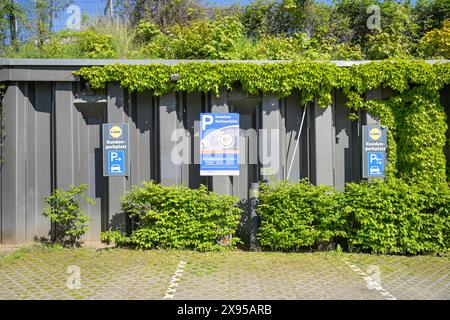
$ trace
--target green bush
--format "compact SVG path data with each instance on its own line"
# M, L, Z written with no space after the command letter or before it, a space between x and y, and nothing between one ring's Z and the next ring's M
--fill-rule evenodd
M37 47L34 43L30 42L23 45L20 52L14 53L11 52L11 57L20 58L55 58L87 58L91 59L114 58L118 55L123 55L124 48L118 48L116 44L117 38L126 34L126 30L121 30L121 32L117 32L113 35L109 33L102 33L90 29L85 31L64 30L54 33L50 39L44 43L41 47Z
M112 232L104 233L102 237L105 241L115 240L118 245L132 245L138 248L153 248L158 247L184 249L195 249L200 251L215 250L225 248L219 242L225 243L231 238L227 236L234 234L240 219L240 209L236 207L237 198L226 195L221 195L209 192L205 186L195 189L191 189L184 186L164 186L151 182L144 182L142 187L135 187L123 197L122 208L123 212L137 223L137 228L128 236ZM239 239L234 237L228 243L231 248Z
M262 185L258 209L261 219L261 226L258 232L258 238L262 246L275 250L296 250L313 246L321 242L333 241L348 244L350 251L358 251L391 254L412 254L445 253L450 247L450 190L447 184L412 184L397 178L389 178L385 180L376 180L371 182L351 183L346 186L345 192L337 192L333 188L324 186L314 186L305 180L295 183L283 181L270 185Z
M85 58L95 59L110 58L115 58L115 53L112 46L112 42L113 36L108 34L97 33L97 32L90 30L80 32L79 40L78 42L83 53Z
M56 235L55 242L67 246L79 246L81 236L87 232L88 228L87 224L90 219L81 211L80 204L80 200L84 200L87 204L96 204L92 199L84 197L84 193L87 188L87 185L83 184L77 187L73 187L69 190L56 189L45 199L46 205L43 214L44 216L49 218L56 226Z
M129 244L129 239L125 234L118 230L107 230L109 231L102 232L101 235L101 241L105 243L109 244L113 242L123 245Z
M187 27L182 25L175 25L171 27L168 33L169 35L164 37L160 35L154 38L154 43L149 45L154 55L161 56L168 58L195 59L232 59L237 58L237 54L236 50L239 46L240 41L243 37L243 26L236 17L225 17L212 22L203 19L194 21ZM160 46L161 43L167 43L170 45ZM159 48L159 52L154 48Z
M417 50L420 55L424 57L429 57L449 59L450 57L450 44L448 40L450 36L450 19L443 20L443 25L441 29L434 29L426 33L420 41L419 41Z
M277 250L295 250L332 240L336 236L345 236L345 218L340 214L339 206L341 195L332 188L325 186L314 186L306 180L301 180L298 184L286 181L278 182L272 185L262 184L260 192L260 203L258 207L258 212L261 218L261 226L258 233L258 240L262 246Z
M349 220L349 244L352 250L367 251L377 253L400 253L404 254L433 253L445 252L449 248L450 220L450 194L448 186L444 184L433 186L429 185L409 184L400 179L390 178L383 181L374 181L370 183L351 183L347 185L344 195L342 207Z

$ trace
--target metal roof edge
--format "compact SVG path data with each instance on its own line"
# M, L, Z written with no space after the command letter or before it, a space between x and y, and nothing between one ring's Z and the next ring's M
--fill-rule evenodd
M0 58L0 66L66 66L70 67L93 66L98 66L118 63L131 65L154 64L175 65L179 63L199 62L222 63L235 63L239 62L244 63L253 63L257 64L266 63L285 63L292 62L292 60L197 60L179 60L157 59L137 59L133 60L129 59L26 59L4 58ZM338 66L348 66L362 64L379 61L380 60L353 60L349 61L341 60L305 60L303 61L320 62L328 62L336 64ZM450 60L413 60L416 61L424 61L431 64L439 62L450 62Z

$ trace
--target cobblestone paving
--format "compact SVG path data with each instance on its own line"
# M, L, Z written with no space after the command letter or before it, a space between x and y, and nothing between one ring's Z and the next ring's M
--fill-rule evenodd
M189 299L193 297L201 299L383 299L380 295L372 290L368 290L365 281L356 274L338 259L329 254L296 254L235 252L234 253L208 254L194 254L188 260L184 276L175 297L181 299Z
M218 253L199 253L184 251L141 251L121 249L102 249L84 248L75 250L63 249L50 249L37 246L20 249L14 252L0 252L0 299L164 299L170 286L173 299L383 299L387 298L378 290L370 289L367 282L367 276L373 275L373 270L379 270L382 288L396 299L450 299L450 258L444 257L422 256L418 257L384 256L356 254L316 253L260 253L239 251ZM74 274L68 272L70 266L77 266L80 271L81 288L68 289L68 279L73 279ZM179 276L175 276L181 261L185 261L182 272L178 271Z
M75 250L35 249L21 250L0 259L0 299L159 299L163 296L174 270L180 258L180 254L175 252L149 251L138 251L121 249L99 250L83 248ZM72 273L67 272L69 266L76 266L80 268L81 289L69 289L66 284Z
M369 275L370 266L378 267L380 272L381 284L387 290L398 299L450 299L450 257L444 257L423 256L409 257L387 256L380 255L355 254L346 254L346 260L358 266Z

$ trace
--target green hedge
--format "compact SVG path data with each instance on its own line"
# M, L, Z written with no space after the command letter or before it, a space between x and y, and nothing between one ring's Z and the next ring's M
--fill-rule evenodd
M345 220L339 209L339 205L343 196L330 187L324 186L314 186L306 180L301 180L300 183L292 183L284 181L272 185L262 184L260 192L260 203L258 207L258 212L261 218L261 225L258 234L259 243L263 246L278 250L292 250L310 246L320 242L329 241L335 236L345 236Z
M230 242L226 243L229 239L228 235L233 235L236 231L240 218L241 210L235 206L238 201L236 197L209 192L205 186L195 189L191 189L184 186L163 186L152 182L143 182L142 187L135 187L122 198L122 210L129 217L138 222L138 227L128 236L113 231L102 234L102 240L107 241L114 240L120 245L132 245L138 248L153 248L160 247L164 248L193 249L201 251L216 250L226 248L223 243L228 244L228 248L240 240L236 237L232 237Z
M385 180L347 184L345 192L339 192L328 186L315 186L303 179L297 183L284 181L261 185L258 212L261 218L261 225L257 235L260 244L263 248L286 251L308 249L324 242L340 243L351 251L396 254L444 253L450 248L450 190L447 184L412 184L396 178L389 178ZM239 239L235 237L225 246L220 241L235 233L242 213L236 206L238 199L227 195L221 195L209 192L204 185L197 189L190 189L184 186L164 186L146 181L141 187L135 187L123 197L122 208L124 213L138 223L130 235L125 235L115 231L104 232L101 238L105 241L115 240L119 245L132 245L138 248L166 248L193 249L201 251L214 250L233 247Z
M358 251L380 253L396 253L411 254L444 252L450 248L450 192L447 184L427 185L409 184L400 179L391 178L384 181L378 181L348 184L345 191L340 193L326 186L314 186L304 180L299 183L280 182L262 187L258 211L261 217L261 227L257 236L261 245L272 250L296 250L315 245L323 241L336 241L348 244L351 251Z
M428 185L408 184L400 179L391 178L384 181L374 181L370 184L366 183L357 184L353 183L347 185L342 206L349 223L348 228L349 244L353 250L381 253L406 253L410 254L443 252L450 248L450 194L448 186L444 184L432 186Z

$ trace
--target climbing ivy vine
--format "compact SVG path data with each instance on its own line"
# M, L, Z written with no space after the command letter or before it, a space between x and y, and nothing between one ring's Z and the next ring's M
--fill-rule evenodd
M174 65L151 64L147 65L129 65L115 64L102 66L84 67L75 73L87 80L93 89L104 88L108 82L117 82L130 91L138 91L151 90L157 97L172 91L197 91L219 93L219 88L224 87L231 90L238 82L247 94L274 93L281 97L289 96L296 88L302 92L302 105L315 100L319 106L324 107L332 103L332 88L341 89L347 98L347 106L352 109L351 117L355 118L359 110L366 110L373 115L379 117L382 124L390 127L388 174L397 176L411 182L436 183L445 183L449 175L446 171L446 160L444 152L447 128L445 108L439 102L440 90L450 83L450 63L442 62L431 64L422 61L400 60L386 60L347 67L339 67L332 63L303 61L267 63L226 62L222 63L200 62L181 63ZM367 92L379 88L384 88L391 91L390 97L383 99L368 99ZM179 74L179 80L175 82L169 77L173 74Z

